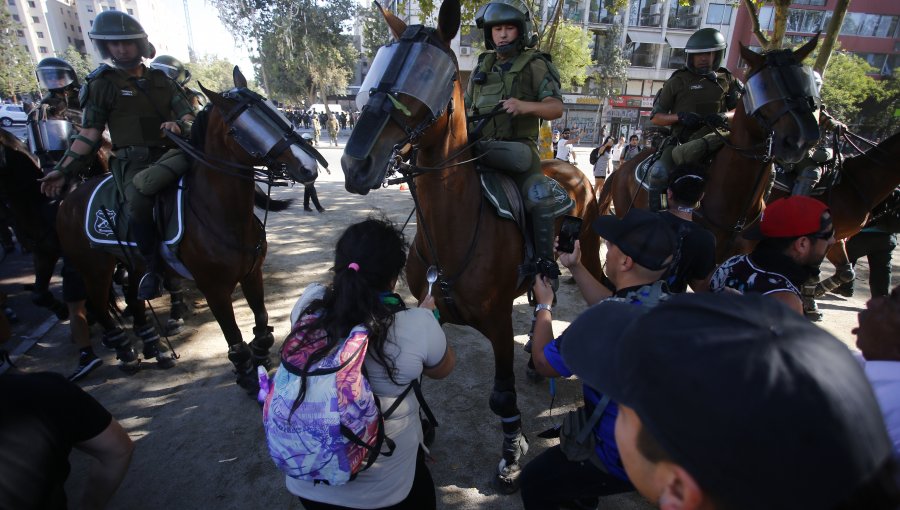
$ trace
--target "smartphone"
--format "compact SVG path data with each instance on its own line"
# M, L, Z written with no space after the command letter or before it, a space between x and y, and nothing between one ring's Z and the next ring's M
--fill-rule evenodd
M578 217L566 215L563 218L559 232L557 248L559 252L572 253L574 250L574 243L579 237L583 219Z

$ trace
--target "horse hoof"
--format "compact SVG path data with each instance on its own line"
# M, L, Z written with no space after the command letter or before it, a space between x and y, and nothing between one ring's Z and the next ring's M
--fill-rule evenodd
M504 495L508 495L513 494L519 490L519 477L521 469L519 464L505 465L505 461L501 461L498 471L495 475L493 481L494 488L500 493Z
M156 357L157 367L161 369L168 369L173 368L176 364L175 359L170 355L165 354L161 354Z
M165 328L166 335L171 336L177 335L181 333L184 329L184 319L181 318L177 319L171 319L171 318L167 320Z
M128 362L120 361L118 367L120 370L129 375L132 375L138 372L140 369L141 359L136 359Z
M534 384L541 383L547 378L538 373L535 369L528 367L526 370L526 377L529 382Z

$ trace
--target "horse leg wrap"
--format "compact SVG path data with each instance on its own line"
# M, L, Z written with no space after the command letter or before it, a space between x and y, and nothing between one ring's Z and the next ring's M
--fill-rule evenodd
M831 292L838 288L841 285L853 281L855 277L855 270L851 264L847 264L836 269L836 273L832 276L818 283L815 288L815 296L820 297L826 293Z
M250 395L256 395L259 389L259 384L255 367L252 361L252 351L246 343L240 342L229 347L228 353L228 357L234 366L236 377L236 383L247 391Z
M492 392L490 396L489 405L492 412L500 417L503 427L504 434L514 433L521 430L521 425L520 412L517 406L517 396L515 390L515 379L511 377L503 380L495 379L495 384Z
M104 333L101 342L105 347L116 350L116 357L120 362L120 369L127 372L132 372L138 369L140 361L132 346L129 338L121 328L115 328Z
M514 377L501 380L496 378L495 383L489 402L491 410L501 418L501 423L504 435L500 460L495 478L495 486L498 491L504 494L510 494L516 492L519 486L520 458L528 452L528 442L521 430L521 417L516 402L516 394L514 386Z
M252 328L255 336L253 341L251 341L250 346L254 366L263 366L267 370L271 369L271 361L269 358L270 349L274 343L273 327L265 326Z
M183 300L183 290L177 290L175 291L170 291L171 306L169 316L173 319L183 319L189 310Z
M175 366L175 361L171 356L167 356L165 348L159 345L160 337L155 328L151 325L146 325L135 330L135 334L142 339L143 343L142 355L145 360L156 359L159 367L167 369Z

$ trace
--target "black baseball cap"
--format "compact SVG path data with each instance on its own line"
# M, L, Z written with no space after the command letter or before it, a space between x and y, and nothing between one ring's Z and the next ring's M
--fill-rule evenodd
M856 488L871 478L893 453L877 401L860 365L841 342L769 296L710 294L678 294L648 311L637 305L617 302L599 303L577 318L566 331L561 346L564 361L587 385L609 395L611 399L635 410L643 424L674 461L686 469L705 491L733 509L830 509L845 501Z
M660 215L645 209L631 208L621 219L612 215L601 216L593 222L593 228L600 236L614 244L626 255L632 258L637 264L651 270L660 270L669 266L676 247L676 240L674 232Z

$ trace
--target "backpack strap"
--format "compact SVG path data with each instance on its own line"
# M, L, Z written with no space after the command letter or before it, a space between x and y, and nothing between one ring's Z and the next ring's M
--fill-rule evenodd
M583 444L584 442L592 432L594 428L599 421L603 413L610 403L610 397L605 394L604 395L595 407L594 411L585 423L583 428L579 432L576 437L576 442Z

